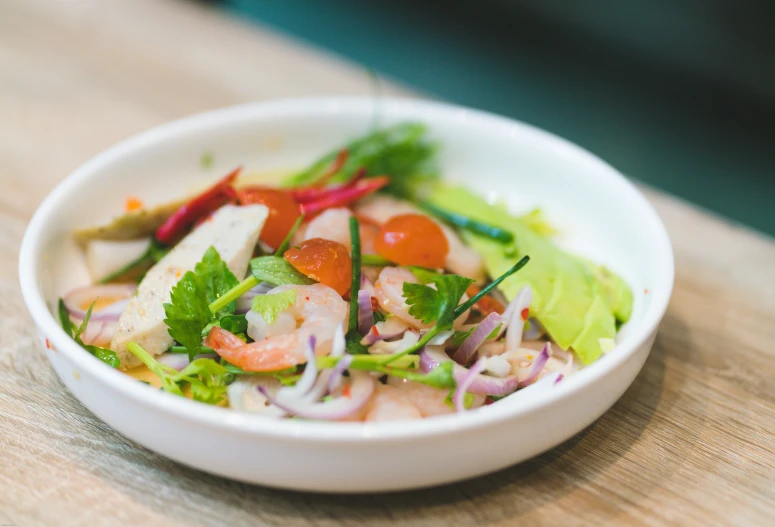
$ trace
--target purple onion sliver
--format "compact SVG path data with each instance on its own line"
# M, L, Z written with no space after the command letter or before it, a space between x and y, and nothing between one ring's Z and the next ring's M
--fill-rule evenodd
M328 392L332 393L338 389L342 382L342 378L343 374L353 361L353 356L348 354L340 359L332 370L328 379Z
M530 287L526 285L519 292L509 308L513 308L507 321L506 336L506 350L517 350L521 343L525 320L522 316L522 312L526 309L529 309L532 299L532 291Z
M547 342L539 354L533 362L533 363L527 377L523 381L519 382L519 387L524 387L533 383L542 371L551 355L551 344Z
M305 350L305 354L307 361L303 374L295 386L286 390L289 396L301 398L308 393L315 383L318 372L315 357L315 352L316 340L314 335L310 335L307 346Z
M303 418L321 420L334 420L346 418L360 409L370 398L374 390L374 379L366 372L354 371L351 376L351 388L349 396L341 396L325 402L313 402L283 397L280 390L275 396L264 387L260 385L259 390L272 404L293 415Z
M504 396L512 393L518 388L518 377L511 375L506 377L500 378L480 374L476 376L467 391L477 394L482 395ZM426 347L420 354L420 369L425 373L427 373L443 362L450 360L444 351L430 347ZM457 383L460 383L470 371L456 363L453 365L453 375Z
M564 374L563 373L559 373L553 384L557 385L556 384L563 380L564 376Z
M395 338L401 336L408 328L408 326L395 316L389 316L387 319L374 325L364 337L361 341L361 344L368 347L379 341Z
M357 297L358 305L358 330L361 335L365 336L374 325L374 318L372 309L371 296L368 290L360 289Z
M70 315L83 320L86 315L86 309L81 309L81 305L90 305L98 298L121 298L103 308L93 311L90 320L99 321L117 321L137 288L134 284L103 284L77 288L67 293L63 298L66 307Z
M477 377L484 369L486 363L485 359L479 359L467 372L464 378L458 382L453 398L454 405L457 412L465 412L465 395Z
M458 364L467 365L473 359L475 354L478 349L487 338L496 328L498 324L502 323L502 317L496 313L489 313L478 325L455 352L452 357Z

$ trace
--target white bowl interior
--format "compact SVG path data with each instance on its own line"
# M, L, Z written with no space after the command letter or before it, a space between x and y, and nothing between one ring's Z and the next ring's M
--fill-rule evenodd
M618 356L630 353L647 339L663 315L672 287L673 266L671 249L661 222L641 194L608 165L579 148L540 130L489 114L434 103L388 100L376 104L368 99L315 99L231 108L175 122L124 142L91 160L72 175L48 198L31 224L22 254L22 286L38 325L42 323L34 301L39 292L53 313L56 299L71 288L88 282L82 255L71 240L71 230L106 220L121 212L126 196L137 196L148 205L179 197L187 190L214 180L241 163L250 173L302 167L339 144L368 130L376 120L385 125L408 120L424 121L441 144L440 157L444 176L492 199L504 199L516 213L540 206L561 232L559 244L621 273L633 289L635 301L632 319L619 334L619 347L568 382L579 387L585 378L592 383L594 371L613 368ZM214 162L210 168L202 168L200 160L204 152L212 153ZM519 412L519 405L512 404L511 412ZM390 430L394 423L377 425ZM529 390L516 399L526 400ZM485 411L496 411L497 403Z

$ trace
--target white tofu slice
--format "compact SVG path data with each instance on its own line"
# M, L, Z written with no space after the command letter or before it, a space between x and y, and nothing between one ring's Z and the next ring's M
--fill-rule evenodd
M174 343L164 322L165 316L163 304L169 302L171 290L185 272L193 269L210 246L214 246L231 271L241 280L246 274L249 261L268 213L268 209L262 205L253 205L240 207L227 205L216 212L211 219L198 227L177 244L166 256L150 269L140 284L136 296L132 298L120 319L110 348L116 352L124 369L142 364L126 347L128 342L136 342L152 355L157 355L167 350Z

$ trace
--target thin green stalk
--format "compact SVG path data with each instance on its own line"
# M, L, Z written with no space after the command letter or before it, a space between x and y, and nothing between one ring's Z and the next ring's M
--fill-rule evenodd
M359 230L359 221L355 216L351 216L349 223L351 242L352 279L350 293L350 305L348 327L348 332L353 331L357 331L359 307L358 302L358 294L360 289L361 275L361 244Z
M519 270L527 264L529 260L529 256L525 256L502 275L483 288L478 293L456 308L454 315L455 319L473 306L484 296L497 286L504 280Z
M258 279L251 275L236 286L214 301L209 306L211 313L215 314L226 306L240 297L248 291L260 283Z
M378 266L376 267L392 266L397 265L381 256L374 254L365 254L361 256L361 262L362 266Z
M439 333L439 326L433 326L417 343L395 354L388 356L389 358L381 364L385 365L390 364L402 357L420 350L434 337Z
M514 238L513 234L507 230L478 221L458 213L452 212L441 208L427 201L420 201L419 204L421 208L446 222L466 230L506 243L512 242Z
M305 214L303 212L296 220L294 224L285 238L281 244L277 249L274 256L283 256L284 252L288 249L291 240L294 234L305 218Z

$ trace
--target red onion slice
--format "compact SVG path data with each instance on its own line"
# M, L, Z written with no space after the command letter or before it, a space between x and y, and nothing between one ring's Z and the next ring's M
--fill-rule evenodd
M371 294L366 290L362 289L358 291L358 330L361 335L365 335L370 331L374 324L374 319L371 300Z
M280 381L270 376L262 376L242 376L230 384L227 389L227 394L229 402L229 406L234 410L253 413L259 413L270 416L279 417L285 416L286 412L271 404L267 398L259 391L259 387L263 386L269 393L274 395L282 386Z
M304 400L311 402L317 401L327 393L329 384L328 381L332 374L332 370L325 370L320 372L314 385L304 397ZM346 348L346 344L343 325L339 324L336 329L333 337L330 356L335 357L341 357L345 354Z
M498 324L501 324L503 319L498 313L489 313L478 325L454 353L452 357L457 363L464 365L470 363L479 347L483 344L489 335L497 328Z
M81 320L85 318L87 309L83 309L81 306L89 306L98 298L116 298L116 301L102 308L93 311L90 320L97 321L117 321L137 288L134 284L107 284L89 286L75 289L66 294L63 298L66 307L70 315Z
M379 341L395 338L403 334L408 329L408 325L403 322L395 316L388 316L385 320L374 324L361 341L361 345L370 346Z
M512 303L508 306L507 311L511 310L506 318L506 312L503 319L507 320L506 337L506 350L515 350L519 348L521 344L525 321L529 318L529 307L532 301L532 291L529 286L525 286L519 292Z
M339 361L331 371L328 377L328 392L333 393L341 386L343 374L353 361L353 355L346 355Z
M353 371L350 377L350 391L349 396L340 396L325 402L310 402L302 400L280 400L281 390L276 395L272 395L265 387L259 386L259 390L272 404L293 415L304 418L319 420L336 420L348 417L364 406L371 396L374 390L374 380L367 372Z
M499 378L480 374L475 376L467 391L476 394L484 395L503 396L511 394L517 389L518 383L518 379L515 375ZM443 362L451 360L441 348L430 346L426 346L420 354L420 367L423 372L427 373ZM461 383L464 378L471 371L455 363L453 369L453 375L457 383Z
M519 382L519 387L524 387L534 383L546 364L551 355L551 345L548 341L535 359L527 376L524 380Z
M465 403L465 395L471 386L475 381L477 376L484 370L485 363L485 359L482 358L477 361L467 372L464 378L459 381L453 396L453 400L456 412L466 412Z

